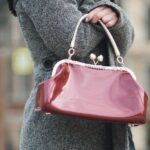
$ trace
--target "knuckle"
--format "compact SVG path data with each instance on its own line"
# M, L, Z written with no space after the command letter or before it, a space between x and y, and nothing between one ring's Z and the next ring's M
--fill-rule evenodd
M101 17L97 14L96 13L93 17L94 22L95 21L98 21L100 18Z
M105 15L102 19L103 21L107 23L108 22L111 20L111 17L107 15L106 17Z
M102 13L98 13L97 15L100 20L103 16Z
M107 21L107 17L103 17L102 19L104 23Z
M87 19L91 19L93 17L93 13L89 13L87 17L89 18Z
M95 19L99 19L100 18L100 14L98 13L95 15Z

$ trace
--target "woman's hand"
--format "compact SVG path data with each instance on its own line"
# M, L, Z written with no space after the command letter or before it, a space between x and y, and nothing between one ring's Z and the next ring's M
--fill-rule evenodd
M102 6L96 8L90 12L89 13L87 17L86 18L86 22L89 22L90 21L95 24L96 23L101 19L105 25L109 28L110 27L112 27L117 23L118 19L117 13L112 9L111 8L106 6L106 5Z

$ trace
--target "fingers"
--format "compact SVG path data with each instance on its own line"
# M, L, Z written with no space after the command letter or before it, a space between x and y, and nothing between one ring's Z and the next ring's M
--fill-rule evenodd
M99 7L90 12L86 18L86 21L92 21L95 17L99 17L96 15L107 7L106 6L102 6L100 7Z
M119 18L115 18L111 20L106 23L105 22L106 27L110 28L111 27L115 25L117 23L118 19Z
M86 21L89 21L95 24L96 23L101 19L107 27L111 27L115 25L117 23L118 19L118 17L115 11L110 8L106 6L103 6L99 7L90 12L86 18Z
M113 26L117 23L118 19L117 15L114 13L107 15L102 18L103 23L108 27L108 28Z
M116 19L117 17L115 13L111 13L109 14L108 14L102 17L102 21L106 24L111 21Z

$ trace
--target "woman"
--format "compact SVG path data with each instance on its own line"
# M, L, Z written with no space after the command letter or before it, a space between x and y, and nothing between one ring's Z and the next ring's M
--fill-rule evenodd
M37 87L40 82L49 78L54 64L59 60L67 57L67 51L77 22L84 13L89 13L85 21L80 27L77 37L77 54L74 59L88 63L92 63L89 58L89 53L95 53L96 55L103 54L104 56L104 65L115 65L113 53L109 49L107 39L101 27L96 23L100 18L110 30L123 56L126 54L127 49L131 46L133 39L133 28L124 11L116 4L108 0L54 0L56 1L48 0L19 0L13 2L9 0L10 7L13 13L17 15L24 37L32 56L34 63L34 71L35 83L30 96L26 103L24 113L24 117L21 131L20 142L20 150L95 150L134 150L134 147L131 134L130 129L127 125L108 123L97 121L86 120L58 115L46 115L40 112L35 112L35 99Z

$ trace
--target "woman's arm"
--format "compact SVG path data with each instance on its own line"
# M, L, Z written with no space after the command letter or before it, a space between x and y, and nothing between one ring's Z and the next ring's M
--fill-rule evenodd
M111 32L119 48L122 55L124 56L126 53L126 52L130 47L133 41L134 35L134 31L130 21L126 14L124 10L116 4L112 2L109 0L84 0L82 3L81 7L80 5L80 10L85 13L90 12L96 8L104 6L104 5L111 8L116 11L117 14L119 19L115 25L108 29L111 31ZM99 15L98 17L100 17Z

